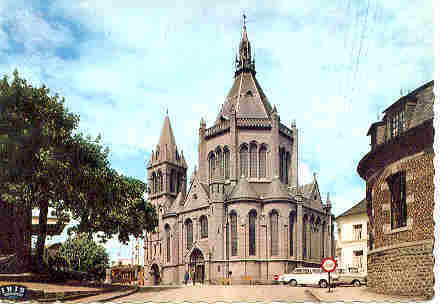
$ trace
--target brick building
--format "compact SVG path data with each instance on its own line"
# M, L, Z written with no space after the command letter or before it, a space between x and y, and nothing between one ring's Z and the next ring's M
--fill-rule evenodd
M230 278L235 284L250 278L260 281L272 280L274 274L280 274L299 266L319 266L322 258L332 255L333 249L331 204L329 200L323 205L316 176L311 184L298 186L298 133L294 122L290 128L281 123L276 108L271 106L256 78L255 63L251 56L251 45L248 39L246 26L243 25L242 36L236 61L235 78L231 88L213 126L208 128L202 118L199 130L198 167L193 173L187 190L187 166L183 153L178 151L168 114L165 119L159 142L147 166L150 190L149 199L159 210L159 225L156 232L148 234L145 243L145 278L149 284L161 282L167 284L183 282L185 270L194 271L196 281L218 282L223 278Z
M364 156L358 165L358 172L362 178L366 180L366 190L367 208L370 224L370 249L368 255L368 284L378 292L403 295L421 295L432 298L434 292L433 288L434 278L433 270L434 264L433 252L434 234L433 212L434 208L434 152L433 147L434 131L433 126L434 82L431 81L398 100L385 110L383 120L372 124L367 134L371 136L371 151Z

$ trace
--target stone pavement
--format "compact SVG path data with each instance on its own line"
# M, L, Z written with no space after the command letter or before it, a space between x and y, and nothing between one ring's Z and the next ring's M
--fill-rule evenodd
M321 288L309 288L312 295L322 302L340 302L338 301L351 302L355 301L358 302L367 302L372 301L380 303L383 302L397 302L401 303L412 302L410 303L417 302L426 301L426 299L419 297L413 297L393 296L378 294L372 291L367 287L338 286L340 287L332 288L330 293L328 292L328 288L323 289Z

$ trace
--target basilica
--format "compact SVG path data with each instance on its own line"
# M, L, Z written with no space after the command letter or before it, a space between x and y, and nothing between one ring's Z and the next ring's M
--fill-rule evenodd
M158 209L159 223L156 231L147 234L145 241L144 263L145 267L144 277L147 284L182 284L186 270L193 276L195 281L215 284L227 280L233 284L271 281L274 275L288 272L297 267L309 266L318 267L324 257L333 256L333 217L329 196L323 204L315 174L311 184L298 185L298 131L294 122L290 127L281 123L276 107L271 105L256 78L255 62L251 55L251 47L244 22L236 61L234 81L214 124L208 127L204 119L199 124L198 165L187 182L187 165L182 151L178 151L169 116L165 117L158 144L147 165L150 202Z

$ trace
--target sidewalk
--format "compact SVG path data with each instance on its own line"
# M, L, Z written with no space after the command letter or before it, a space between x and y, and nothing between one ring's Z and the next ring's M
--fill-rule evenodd
M131 292L136 289L134 286L126 285L104 285L106 284L98 285L88 285L77 282L67 282L63 284L54 284L31 282L0 281L0 286L7 285L19 285L27 287L27 292L29 299L43 301L66 300L102 295L106 294L108 298L117 295Z
M354 287L348 286L346 287L341 286L334 288L332 288L330 293L328 292L328 288L310 288L308 289L311 294L321 302L337 302L341 301L346 302L354 302L352 301L365 302L373 301L378 302L397 302L401 303L414 302L419 302L426 301L426 299L419 297L414 297L394 296L379 294L375 293L366 287Z

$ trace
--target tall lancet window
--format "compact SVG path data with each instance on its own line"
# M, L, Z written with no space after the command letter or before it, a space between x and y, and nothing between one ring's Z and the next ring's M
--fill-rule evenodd
M250 146L250 177L255 178L257 177L257 170L258 166L257 161L257 146L255 143L251 143Z
M285 179L285 183L288 184L289 182L289 175L290 159L290 154L291 153L287 152L285 154L285 175L284 173Z
M249 212L249 256L252 256L256 255L256 221L257 213L254 209Z
M231 256L237 256L238 252L238 247L237 228L237 214L234 212L236 211L232 211L230 215L231 233Z
M278 223L278 219L279 215L278 215L277 211L273 210L270 215L270 223L271 243L271 256L275 256L279 254L279 250Z
M267 149L265 145L264 145L260 148L259 153L259 177L266 177L266 166L267 160L266 162L267 156Z
M284 170L285 162L285 152L284 148L280 148L279 155L279 177L281 182L284 182L284 178L285 168Z
M224 149L224 163L225 175L225 179L229 179L230 177L230 153L228 148L226 146Z
M161 171L159 171L158 174L158 192L162 192L163 182L163 176Z
M170 262L170 252L171 234L170 227L167 223L165 227L166 246L166 261L169 262Z
M151 184L151 189L152 187L151 191L152 193L156 193L157 191L157 182L156 173L154 172L152 173Z
M203 238L207 238L208 236L208 220L205 214L200 217L200 237Z
M222 178L224 178L224 165L225 167L224 160L224 156L222 150L220 148L217 150L218 168L219 172L219 176Z
M176 174L175 170L173 169L172 168L170 175L170 192L175 192Z
M248 149L246 145L243 145L240 150L240 177L242 176L247 177L248 175Z
M191 249L193 242L193 224L191 220L189 219L187 219L185 223L186 229L186 240L187 242L186 247L188 250Z
M290 256L294 256L294 250L295 246L294 241L294 233L295 233L294 229L295 219L296 215L294 211L291 211L289 217L289 245L290 252L289 250Z
M304 215L303 222L303 259L306 259L307 257L307 242L308 230L307 232L308 224L308 219L309 219L307 215Z
M215 155L212 151L209 156L209 172L210 178L211 180L214 176L215 170Z
M216 150L216 170L217 170L214 174L217 176L219 176L222 164L221 161L221 157L222 155L220 147L219 146Z

